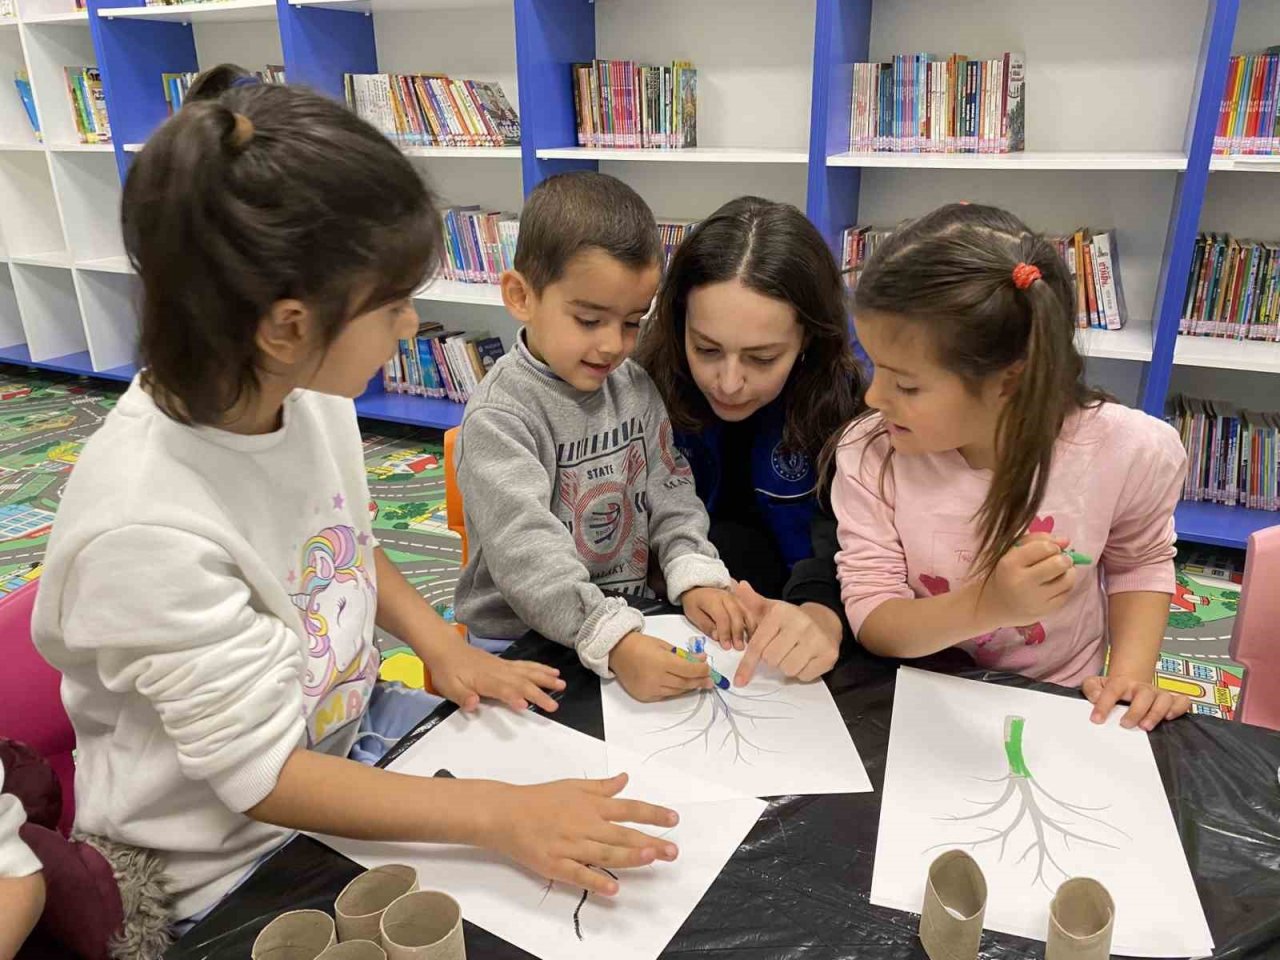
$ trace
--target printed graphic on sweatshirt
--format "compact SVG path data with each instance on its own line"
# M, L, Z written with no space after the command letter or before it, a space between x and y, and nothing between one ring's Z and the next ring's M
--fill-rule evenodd
M557 485L553 495L553 512L573 536L577 552L591 572L592 581L602 588L637 594L644 589L648 564L648 505L646 491L648 464L643 422L639 418L631 418L618 427L557 447Z
M376 585L369 567L368 537L347 525L334 525L321 530L307 541L302 550L298 593L290 594L295 606L299 609L307 650L307 665L304 680L304 704L310 746L317 744L349 722L362 716L377 676L379 658L373 642L373 626L377 600Z

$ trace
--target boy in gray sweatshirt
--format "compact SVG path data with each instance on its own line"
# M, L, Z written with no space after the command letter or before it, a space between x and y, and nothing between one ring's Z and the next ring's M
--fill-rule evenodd
M703 631L715 638L741 636L750 625L731 588L731 578L707 537L709 518L696 494L690 468L673 443L671 426L658 392L645 372L629 359L659 283L659 240L654 217L645 202L621 181L599 173L578 172L549 177L530 194L522 213L514 269L502 275L503 304L523 326L516 347L496 363L467 404L456 447L457 475L463 498L469 555L456 591L455 614L477 637L516 638L529 629L576 649L583 664L604 677L615 676L636 699L655 700L711 685L707 664L676 657L669 644L643 634L644 617L614 594L651 595L648 585L651 551L659 562L669 598Z

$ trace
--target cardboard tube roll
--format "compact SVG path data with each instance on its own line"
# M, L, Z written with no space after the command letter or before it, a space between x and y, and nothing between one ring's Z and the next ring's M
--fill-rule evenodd
M403 895L417 889L417 874L413 867L401 864L388 864L364 872L351 881L340 894L335 902L337 935L340 941L355 940L379 941L381 916L389 905Z
M386 953L378 943L365 940L346 940L324 951L316 960L386 960Z
M929 867L919 930L920 939L930 960L976 960L980 944L988 893L985 878L978 864L965 851L951 850L939 855Z
M451 895L438 891L416 891L404 895L391 904L382 916L381 927L381 943L389 960L466 960L461 908Z
M282 914L265 927L256 939L251 950L252 960L314 960L327 949L336 943L336 931L333 919L323 912L315 910L301 910Z
M1112 897L1103 885L1096 880L1081 877L1067 880L1060 886L1051 903L1049 926L1046 942L1046 960L1106 960L1109 956L1114 927L1115 907Z

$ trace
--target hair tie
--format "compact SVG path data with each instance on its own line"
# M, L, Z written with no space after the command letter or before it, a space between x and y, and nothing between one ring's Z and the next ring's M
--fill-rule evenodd
M1043 278L1040 269L1034 265L1023 262L1019 262L1013 269L1012 274L1013 283L1017 289L1025 291L1037 280Z
M254 125L248 117L240 113L233 113L234 127L231 133L230 144L235 151L243 151L255 134Z

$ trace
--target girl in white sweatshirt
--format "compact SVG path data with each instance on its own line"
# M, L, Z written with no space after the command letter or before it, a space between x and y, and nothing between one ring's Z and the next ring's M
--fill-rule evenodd
M408 643L423 658L437 692L470 710L483 698L553 710L562 681L544 665L504 661L467 645L412 588L380 549L374 534L353 399L419 325L410 295L434 269L441 221L428 190L395 146L337 102L293 87L256 84L232 68L220 68L198 83L192 100L154 135L132 164L122 200L125 244L142 281L141 373L86 448L67 487L51 539L33 625L37 646L64 675L63 697L77 733L77 832L91 836L116 864L145 850L159 863L169 890L166 923L200 917L297 829L358 838L475 844L501 852L546 876L610 895L617 881L586 866L630 866L675 858L675 847L617 822L670 826L672 811L616 798L625 778L516 787L493 782L414 778L368 767L347 758L377 676L374 623Z

